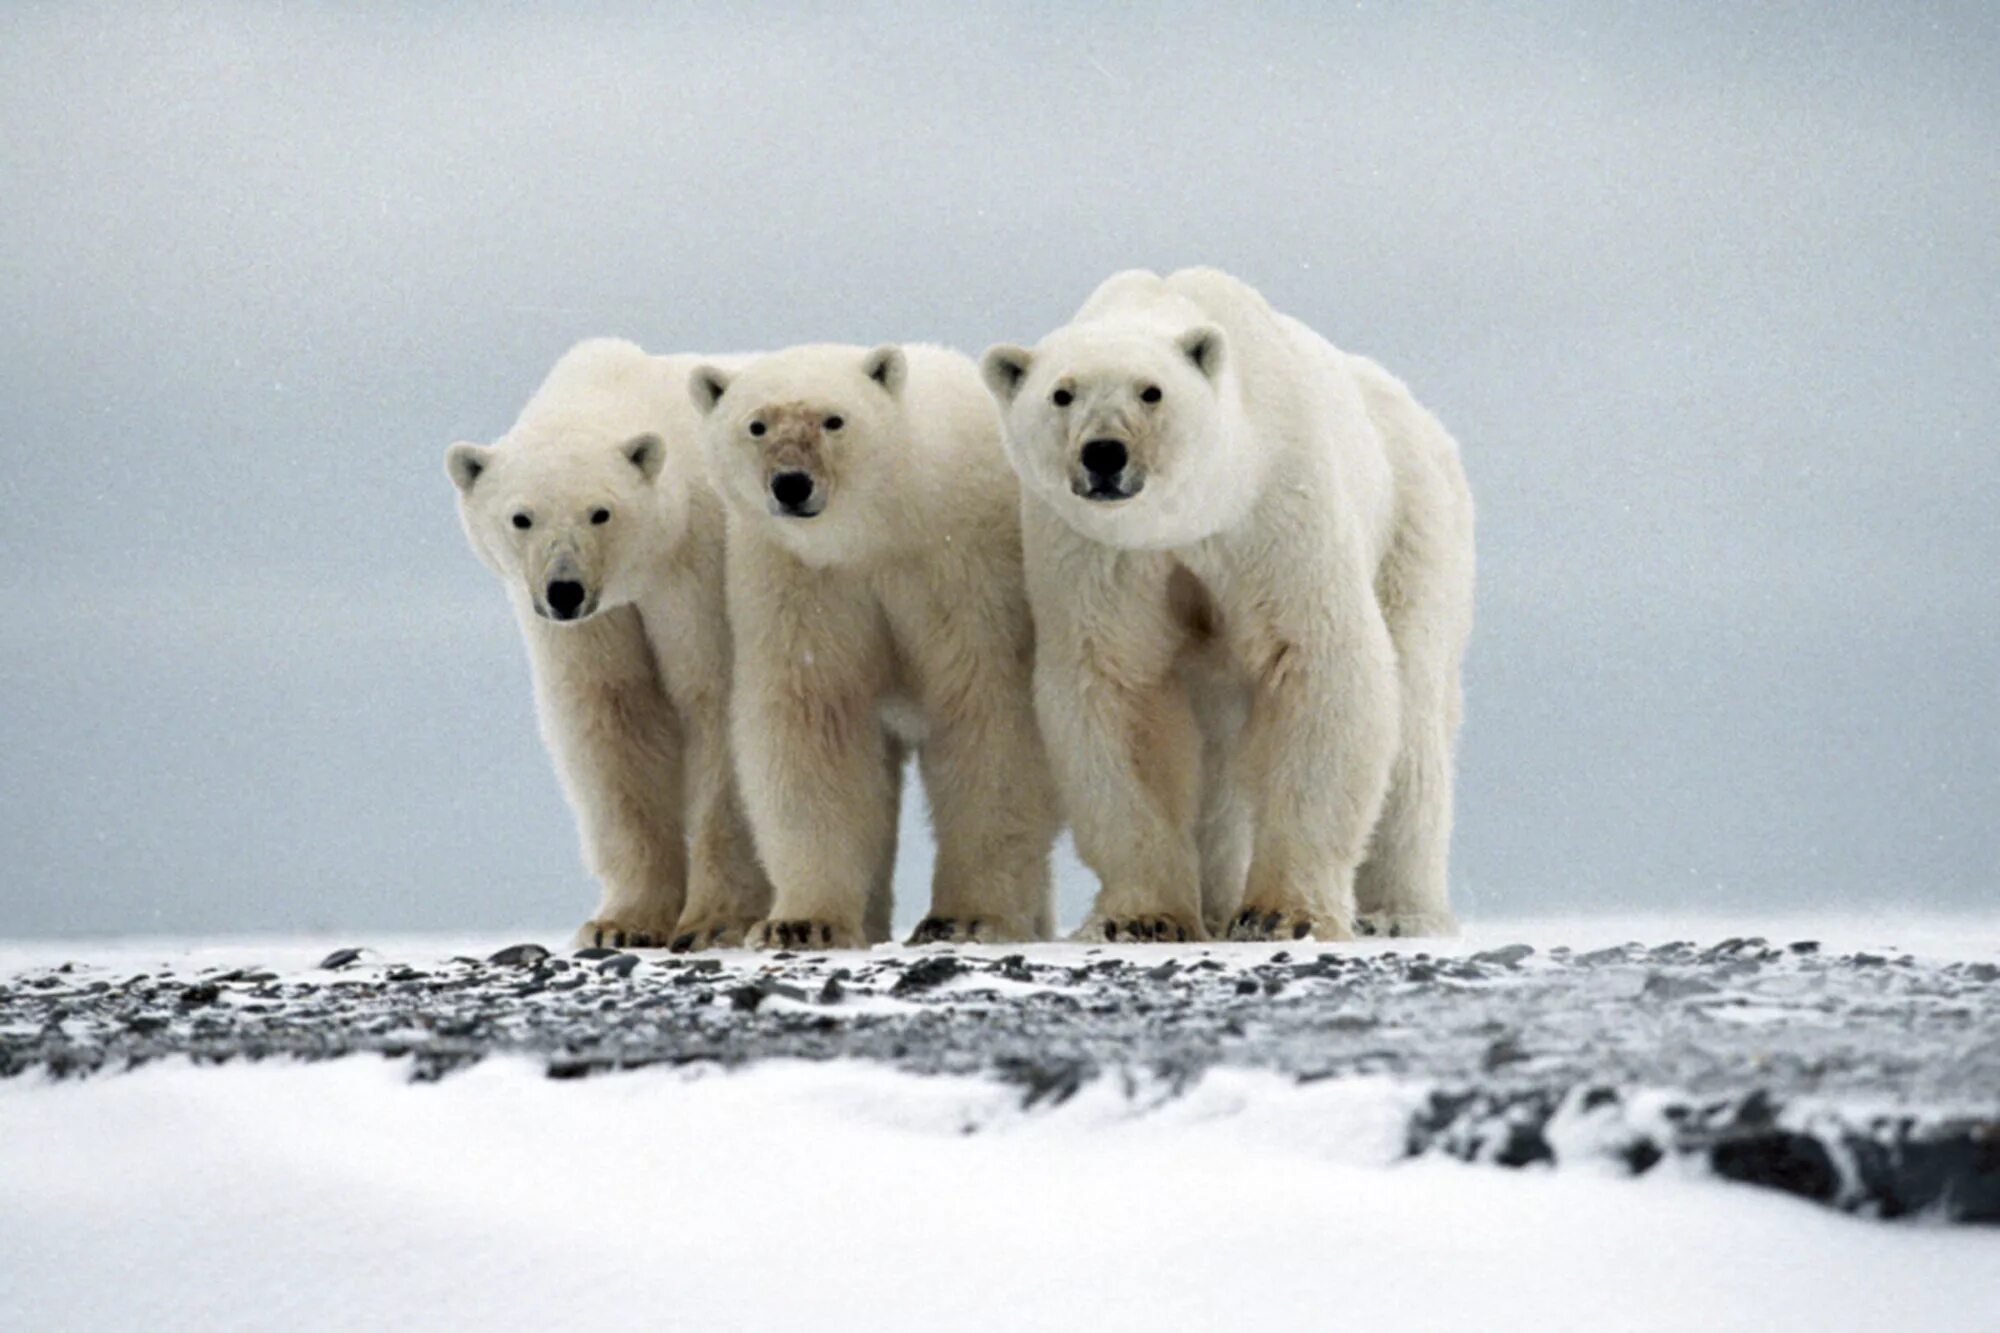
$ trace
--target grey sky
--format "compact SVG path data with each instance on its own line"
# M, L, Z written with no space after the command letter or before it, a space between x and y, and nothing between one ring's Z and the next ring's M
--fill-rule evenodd
M617 332L659 350L751 348L812 339L1033 340L1120 266L1223 265L1344 346L1383 358L1460 436L1480 506L1481 573L1454 881L1469 912L1992 904L2000 869L2000 517L2000 19L1991 6L1535 6L1508 13L1273 7L1005 7L519 8L11 6L0 34L0 789L0 933L512 927L568 924L592 904L568 819L534 734L524 663L498 589L462 544L439 457L452 438L494 436L570 340ZM924 851L913 847L898 890L904 920L922 907ZM1071 867L1062 916L1076 920L1090 884Z

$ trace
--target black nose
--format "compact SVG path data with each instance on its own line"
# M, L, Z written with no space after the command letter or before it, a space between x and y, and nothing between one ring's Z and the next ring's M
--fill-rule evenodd
M1095 478L1109 480L1125 469L1128 459L1128 453L1125 443L1115 439L1101 438L1085 442L1080 455L1083 468Z
M586 590L580 582L568 580L557 580L549 583L545 591L546 603L556 619L566 620L575 618L586 600Z
M770 483L771 494L780 506L787 509L796 509L803 505L811 498L814 488L814 480L810 474L802 471L786 471L773 476Z

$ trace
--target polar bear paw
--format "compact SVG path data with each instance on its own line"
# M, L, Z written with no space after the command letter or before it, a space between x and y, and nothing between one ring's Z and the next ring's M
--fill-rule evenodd
M666 944L671 927L653 919L636 916L601 915L585 922L575 934L573 942L576 947L643 948L662 947Z
M702 950L710 948L734 948L742 946L746 936L756 923L754 919L735 917L704 917L694 920L684 918L674 931L666 947L677 953Z
M1030 942L1040 938L1035 932L1005 918L980 916L965 917L932 915L919 922L906 942L911 945L966 943L1007 943Z
M759 922L750 928L744 942L746 948L763 950L786 949L863 949L869 946L860 928L826 920L810 918L774 919Z
M1070 937L1076 942L1093 943L1159 943L1198 942L1208 938L1197 917L1185 917L1170 913L1092 916Z
M1355 919L1356 936L1386 938L1444 937L1456 936L1460 931L1454 915L1446 911L1430 913L1386 913L1364 912Z
M1307 912L1252 908L1243 908L1230 923L1227 939L1240 942L1269 942L1311 939L1322 941L1339 941L1353 939L1353 932L1345 921L1335 917Z

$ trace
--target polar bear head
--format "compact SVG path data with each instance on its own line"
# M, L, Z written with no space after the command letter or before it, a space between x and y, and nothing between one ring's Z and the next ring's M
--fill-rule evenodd
M1136 320L1086 322L1055 331L1033 349L996 345L982 358L982 376L1001 407L1010 457L1025 483L1079 531L1108 544L1139 549L1196 541L1226 525L1222 502L1242 490L1240 475L1232 474L1235 390L1225 334L1210 323L1171 325Z
M736 509L804 561L823 566L864 558L900 525L903 464L911 437L902 403L909 363L898 346L808 345L761 356L734 373L717 365L700 365L690 376L688 391L705 418L701 438L711 480Z
M671 373L632 344L594 339L573 349L556 366L511 430L492 446L458 442L446 451L446 470L458 489L461 521L474 551L536 615L553 622L577 622L637 598L687 526L690 478L667 475L661 404L670 399Z

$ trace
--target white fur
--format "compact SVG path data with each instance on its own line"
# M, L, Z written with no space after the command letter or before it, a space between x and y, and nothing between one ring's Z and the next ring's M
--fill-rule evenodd
M602 905L577 934L583 942L696 946L739 943L770 900L737 795L728 748L729 637L724 603L722 507L707 482L698 447L698 419L684 391L695 357L652 357L627 341L596 339L580 343L560 359L510 430L492 446L458 443L447 452L447 470L460 489L460 517L475 552L501 577L517 612L529 654L541 729L578 821L587 861L602 884ZM553 577L582 584L588 594L583 619L552 620L547 587ZM517 513L531 519L527 531L513 525Z
M1104 282L1070 323L1030 350L1002 345L989 350L982 369L1005 414L1010 455L1024 482L1024 545L1039 646L1035 698L1079 851L1103 881L1084 938L1156 933L1160 920L1244 938L1345 938L1357 927L1400 935L1453 932L1446 886L1455 740L1461 713L1460 666L1471 623L1474 555L1472 503L1454 441L1402 384L1370 360L1341 352L1236 279L1209 269L1166 276L1132 270ZM1091 440L1118 441L1130 461L1094 498L1082 448Z
M1001 448L998 416L969 359L939 348L808 346L768 355L733 374L705 367L689 383L695 402L709 413L702 437L713 480L728 502L728 589L735 648L734 742L752 827L775 890L770 919L751 940L766 945L848 946L887 937L903 756L916 749L939 844L929 916L914 939L1045 939L1054 928L1049 856L1056 829L1055 798L1032 705L1032 633L1021 564L1018 485ZM810 477L809 516L785 512L771 485L781 472Z

